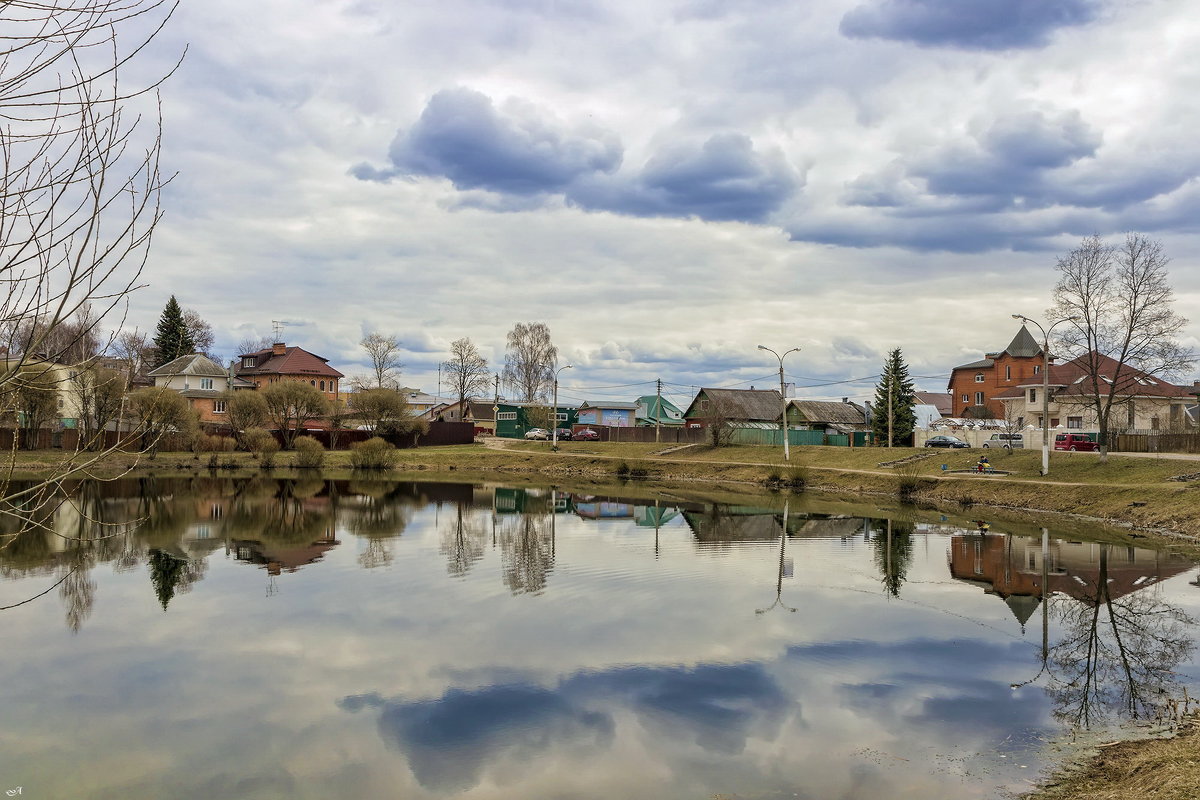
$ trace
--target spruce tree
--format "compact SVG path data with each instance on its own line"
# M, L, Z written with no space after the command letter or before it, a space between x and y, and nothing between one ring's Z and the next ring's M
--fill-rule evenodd
M166 305L158 323L154 343L156 353L155 366L161 366L179 357L193 353L196 347L194 340L185 322L183 312L173 294Z
M916 420L915 409L916 400L912 382L909 378L907 366L902 356L901 350L897 348L889 353L876 390L872 420L872 426L876 441L886 446L888 442L889 412L889 394L891 398L891 410L892 446L906 446L910 444Z

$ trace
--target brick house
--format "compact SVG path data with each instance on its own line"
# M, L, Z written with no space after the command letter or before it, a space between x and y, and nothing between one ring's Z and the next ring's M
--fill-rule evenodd
M182 394L199 413L200 422L222 424L226 421L225 401L220 396L229 388L254 389L254 385L244 380L232 379L228 371L204 355L193 353L173 360L148 372L146 376L154 381L153 386L168 388Z
M296 346L290 346L278 341L271 348L240 355L234 369L235 377L251 382L259 389L284 379L307 382L322 392L332 402L338 401L338 381L345 375L328 365L328 360Z
M1110 430L1175 431L1194 430L1193 408L1196 398L1195 387L1179 386L1097 353L1083 355L1060 365L1051 364L1047 378L1049 389L1049 427L1089 432L1099 430L1095 403L1096 388L1090 375L1097 372L1101 396L1113 390L1113 403L1109 423ZM1043 397L1043 382L1040 374L998 394L995 398L1006 406L1009 418L1021 426L1042 427Z
M1005 410L997 395L1040 376L1043 362L1042 347L1023 325L1003 352L987 353L983 359L952 368L948 387L954 416L961 417L1003 418Z

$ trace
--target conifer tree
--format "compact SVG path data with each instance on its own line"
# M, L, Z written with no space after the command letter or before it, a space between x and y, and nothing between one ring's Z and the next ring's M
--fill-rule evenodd
M877 386L872 417L872 426L876 441L886 446L888 442L889 418L889 400L890 396L892 446L907 446L910 442L916 421L915 408L916 401L913 384L908 375L908 368L902 356L901 349L897 348L889 353Z
M188 355L195 351L196 345L191 333L185 321L183 312L173 294L164 308L157 326L154 344L156 353L155 366L161 366L181 356Z

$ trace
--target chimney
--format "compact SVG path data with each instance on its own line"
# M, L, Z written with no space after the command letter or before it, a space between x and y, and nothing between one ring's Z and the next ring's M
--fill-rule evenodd
M843 397L842 399L842 403L844 404L848 404L849 402L849 398L847 397Z
M273 355L286 355L286 347L285 343L281 342L275 342L272 346L272 351Z

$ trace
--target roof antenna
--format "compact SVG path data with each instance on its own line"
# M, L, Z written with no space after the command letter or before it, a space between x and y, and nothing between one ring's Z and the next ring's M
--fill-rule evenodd
M282 329L286 326L290 324L288 321L276 320L271 321L274 333L274 342L278 343L283 341L282 336Z

